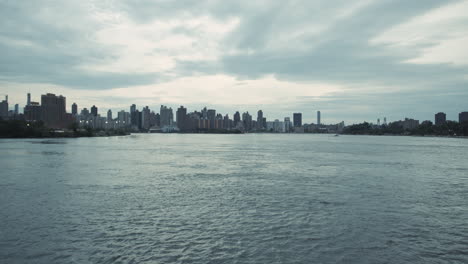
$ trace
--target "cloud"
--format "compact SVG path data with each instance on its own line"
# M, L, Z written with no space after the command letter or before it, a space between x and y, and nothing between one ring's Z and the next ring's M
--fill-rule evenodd
M63 91L67 97L86 105L85 99L108 108L123 107L135 102L140 105L181 104L198 107L202 104L213 104L227 112L243 106L253 112L256 104L279 119L289 111L303 110L310 112L322 109L329 113L330 120L346 119L353 121L365 118L374 119L377 113L430 118L433 112L466 110L460 98L466 95L468 54L464 47L468 44L467 32L468 16L465 11L468 7L468 1L383 1L371 0L349 1L342 0L322 1L222 1L202 0L170 1L166 0L64 1L5 1L0 4L0 89L13 95L12 99L23 100L18 91L24 92L25 87L41 93L47 86L52 92Z

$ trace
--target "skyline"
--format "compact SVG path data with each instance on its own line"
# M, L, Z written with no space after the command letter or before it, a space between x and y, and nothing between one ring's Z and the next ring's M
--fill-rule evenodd
M168 2L144 1L132 2L120 0L108 2L83 1L77 2L6 2L0 4L0 49L4 55L0 64L0 96L9 95L10 101L24 105L24 94L30 92L35 96L49 92L66 95L70 103L75 102L81 106L99 105L103 111L126 109L130 103L155 108L159 105L184 106L191 109L201 109L206 104L224 113L232 113L239 109L251 112L261 109L273 119L282 119L285 113L304 112L304 122L313 122L317 110L323 111L322 118L329 123L337 123L343 120L348 124L379 119L398 120L407 117L423 120L431 120L435 112L446 112L448 120L456 120L458 113L467 110L468 80L466 73L468 69L468 28L467 1L429 1L408 4L402 1L294 1L285 3L224 1L220 3L205 1Z

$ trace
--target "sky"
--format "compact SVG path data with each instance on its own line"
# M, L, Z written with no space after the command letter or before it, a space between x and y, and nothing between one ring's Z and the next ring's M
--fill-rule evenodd
M40 95L49 92L66 96L68 112L74 101L80 108L96 105L103 116L108 109L129 111L130 104L136 104L139 109L147 106L157 111L162 104L176 108L183 104L189 111L200 110L205 105L231 117L235 111L248 111L255 115L259 108L269 120L291 117L293 112L302 112L304 122L316 122L316 111L321 110L323 123L345 122L349 124L380 119L399 120L406 117L432 121L436 112L445 112L449 120L457 120L459 112L468 110L468 1L440 0L411 1L405 0L306 0L302 1L182 0L58 0L26 1L0 0L0 96L9 95L10 106L18 102L22 107L26 102L26 93L31 92L33 101L40 101Z

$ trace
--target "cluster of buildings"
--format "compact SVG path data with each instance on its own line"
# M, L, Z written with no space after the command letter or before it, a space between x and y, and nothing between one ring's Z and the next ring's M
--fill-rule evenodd
M258 132L293 133L340 133L345 127L344 122L332 125L325 125L321 123L321 112L317 110L317 123L303 124L302 119L302 113L293 113L293 118L286 117L282 120L267 121L262 110L257 111L256 119L248 112L235 112L232 118L227 114L223 116L214 109L203 108L199 111L188 112L187 108L181 106L174 111L171 107L161 105L159 112L155 112L147 106L139 110L135 104L131 105L128 112L123 110L116 113L116 117L110 109L105 115L99 114L99 108L94 105L89 108L83 108L79 111L77 103L73 103L71 107L71 113L66 112L66 97L49 93L41 96L41 103L31 101L31 94L27 93L27 101L23 113L19 113L19 104L15 105L14 110L9 110L8 95L0 104L0 119L18 119L30 122L42 121L48 127L56 129L62 129L70 127L74 123L83 128L89 127L95 129L124 129L139 132L198 132L218 130L227 131ZM411 130L420 125L418 120L407 118L396 122L405 129ZM436 113L435 118L435 124L440 125L446 122L446 113ZM459 122L468 122L468 112L461 112L459 116ZM383 125L387 124L386 118L384 118ZM376 124L380 126L380 118Z

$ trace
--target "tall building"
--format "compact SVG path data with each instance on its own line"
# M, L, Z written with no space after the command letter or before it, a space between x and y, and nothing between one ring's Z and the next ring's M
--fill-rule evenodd
M182 106L181 106L177 109L176 114L176 119L177 127L181 130L179 131L183 131L187 130L188 126L187 121L187 108L185 108Z
M446 123L446 114L442 112L438 112L440 113L435 114L435 122L434 122L436 126L438 126L442 125Z
M107 113L107 121L112 121L113 119L113 117L111 109L109 109Z
M26 106L24 110L24 114L26 122L27 121L37 121L41 120L41 107L39 103L37 102L29 102L29 105Z
M468 112L462 112L460 113L459 114L459 123L468 122Z
M151 111L147 105L146 107L144 107L141 113L141 127L144 129L149 129L151 126Z
M263 116L263 111L261 110L259 110L257 114L257 129L261 130L264 129Z
M14 109L14 114L16 117L19 113L19 104L15 104Z
M92 116L97 117L98 115L98 109L94 104L91 108L91 114Z
M0 117L3 119L7 119L8 117L9 106L8 105L8 96L6 96L4 100L0 102Z
M161 105L160 112L160 126L162 127L167 126L171 126L173 123L173 113L172 108L169 108L163 105Z
M387 126L385 125L387 125L387 120L385 116L384 119L383 125Z
M249 113L248 111L244 113L243 112L242 117L243 125L245 129L245 131L250 131L252 128L252 117Z
M317 125L320 125L321 123L321 112L319 111L317 111Z
M27 106L31 104L31 95L29 92L27 95L27 105L26 103Z
M301 127L302 125L302 113L294 113L293 116L293 121L294 127Z
M57 96L54 94L49 93L41 96L41 118L46 126L53 128L62 128L66 126L65 122L66 106L66 98L62 96Z
M284 120L284 132L289 133L287 132L291 132L292 128L292 123L291 125L290 117L285 117Z
M241 119L240 118L240 114L237 110L236 113L235 112L233 119L234 117L233 122L234 122L233 125L235 127L237 126Z
M89 110L87 108L83 108L80 114L83 118L88 118L90 114Z
M75 103L73 103L72 106L72 112L71 110L72 114L72 115L76 116L78 113L78 105Z

